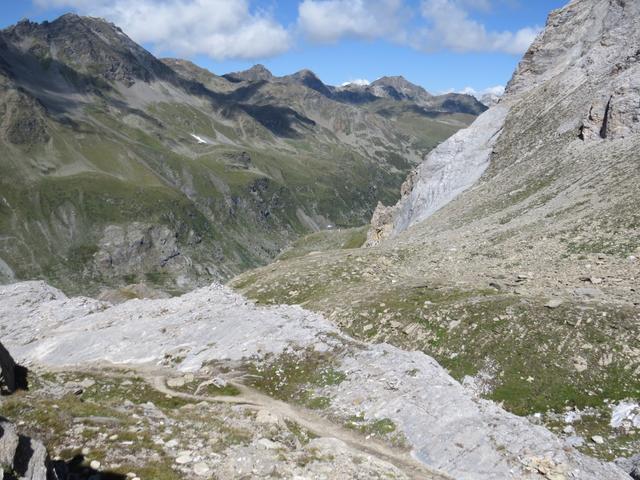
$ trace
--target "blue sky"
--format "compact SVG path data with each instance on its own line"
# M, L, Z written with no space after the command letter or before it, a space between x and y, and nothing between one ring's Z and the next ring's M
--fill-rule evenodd
M358 79L374 80L384 75L401 75L433 92L461 91L468 86L479 92L491 87L506 84L520 58L551 10L563 6L568 0L196 0L4 0L0 15L0 28L25 18L37 21L51 20L68 11L104 17L121 26L126 33L158 56L176 56L190 59L218 74L247 68L260 62L278 75L289 74L304 68L312 69L324 82L335 85Z

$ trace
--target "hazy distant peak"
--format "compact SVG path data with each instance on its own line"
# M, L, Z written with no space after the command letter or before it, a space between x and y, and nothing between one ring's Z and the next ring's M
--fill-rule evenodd
M432 95L422 87L414 84L405 79L403 76L384 76L370 84L374 87L391 87L404 96L411 98L421 97L426 98Z

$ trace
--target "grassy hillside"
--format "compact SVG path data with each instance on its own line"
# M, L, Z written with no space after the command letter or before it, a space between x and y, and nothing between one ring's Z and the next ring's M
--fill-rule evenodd
M474 116L448 112L416 114L410 101L396 102L394 114L378 112L386 99L363 107L340 102L288 77L251 81L224 79L179 59L160 62L129 39L116 27L100 20L67 15L47 24L24 22L0 32L0 250L0 280L43 278L71 293L96 293L102 288L142 282L170 291L182 291L266 263L302 235L329 227L348 228L366 223L378 201L395 202L399 186L408 172L436 144L470 122Z

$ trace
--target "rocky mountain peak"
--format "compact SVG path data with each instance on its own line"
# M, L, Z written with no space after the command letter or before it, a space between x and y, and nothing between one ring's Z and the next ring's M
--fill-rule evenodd
M314 72L308 69L303 69L290 76L293 78L302 81L309 82L307 81L315 82L319 82L324 84Z
M315 73L308 69L303 69L288 77L284 77L295 82L303 85L316 91L328 97L331 96L331 92L329 89L320 79Z
M244 81L256 82L259 81L270 81L274 79L273 75L263 64L257 64L245 71L233 72L222 76L228 79L228 80L237 82Z
M545 30L536 40L523 58L507 88L507 96L522 96L540 87L545 88L552 82L556 94L570 95L578 89L582 91L581 100L588 102L581 107L578 135L583 141L622 138L640 131L640 88L637 83L637 74L640 63L640 3L636 1L616 0L574 0L568 6L550 13Z
M426 104L433 97L425 89L408 81L402 76L385 76L373 82L369 87L376 96L384 98L392 98L398 100L410 100L420 104Z
M385 76L371 83L372 86L392 87L402 94L410 95L418 93L421 95L425 94L431 96L424 88L410 82L402 76Z
M559 76L563 87L568 90L575 88L591 79L605 75L614 75L630 63L636 62L639 55L640 35L640 5L637 1L617 0L574 0L565 7L551 12L544 30L533 43L522 60L507 87L507 94L512 95L525 92Z
M15 53L31 55L46 68L71 67L78 73L101 77L108 81L120 81L130 86L137 81L149 82L154 79L170 76L172 71L123 33L121 29L103 19L72 14L66 14L51 22L36 23L25 20L1 32ZM9 54L8 52L0 52L0 57Z

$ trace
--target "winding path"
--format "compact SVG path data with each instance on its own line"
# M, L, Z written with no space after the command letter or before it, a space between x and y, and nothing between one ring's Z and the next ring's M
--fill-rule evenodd
M414 480L454 480L450 476L435 469L430 468L414 458L407 452L390 446L380 441L369 438L334 423L329 420L310 411L273 398L238 382L229 382L240 391L236 396L222 396L198 395L177 391L167 386L167 372L152 366L134 366L118 367L110 364L107 371L100 369L106 365L95 366L93 367L67 367L54 370L62 372L99 373L103 375L120 377L125 375L116 371L124 367L129 372L134 372L160 393L187 400L242 405L253 410L265 410L279 419L292 421L319 437L335 438L345 443L352 449L392 464Z

